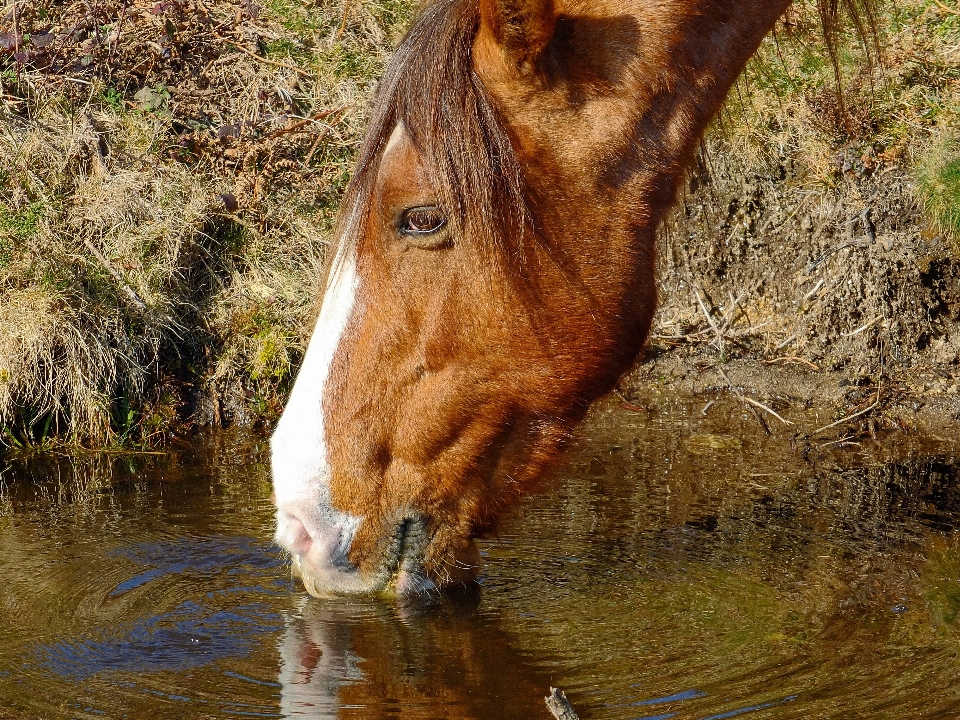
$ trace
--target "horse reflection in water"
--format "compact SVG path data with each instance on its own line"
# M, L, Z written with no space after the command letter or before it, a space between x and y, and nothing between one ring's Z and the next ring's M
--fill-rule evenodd
M395 606L374 602L304 601L286 617L286 625L280 644L281 715L285 717L340 718L354 717L372 720L382 717L473 719L490 718L528 718L542 715L542 697L550 682L533 666L526 665L511 647L511 640L494 622L476 612L475 597L463 597L428 605L402 603Z

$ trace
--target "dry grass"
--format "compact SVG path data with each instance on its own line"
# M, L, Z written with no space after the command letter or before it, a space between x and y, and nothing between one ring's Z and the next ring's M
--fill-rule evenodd
M95 445L156 443L185 422L253 422L275 416L309 335L324 250L365 117L368 97L410 10L407 2L340 5L274 0L265 3L180 0L152 2L55 3L9 1L0 11L0 436L8 446L26 448L65 443Z
M350 171L373 87L410 14L412 0L316 1L302 0L103 0L99 3L0 0L0 434L8 445L155 443L186 422L251 422L276 416L309 334L324 248ZM907 0L887 7L880 23L885 65L866 73L857 38L842 35L838 47L846 85L844 106L838 106L813 6L802 1L748 69L720 123L724 132L708 141L715 155L735 156L746 174L788 161L793 171L786 212L821 224L838 223L836 193L846 192L849 171L880 175L890 168L912 172L917 138L931 148L957 124L959 20L932 0ZM801 312L766 295L752 277L741 286L710 276L709 247L688 248L667 238L662 252L668 287L660 336L714 341L722 353L759 334L770 346L768 355L820 362L801 346L824 322L824 311L854 302L857 292L834 283L817 287L817 274L842 275L849 253L832 251L798 285ZM707 220L722 228L714 246L746 237L738 262L751 263L752 238L780 227L751 227L753 184L731 217ZM895 334L888 308L882 321L856 332L873 318L834 310L835 334L852 349L879 330ZM703 303L723 336L704 324ZM728 198L710 196L708 203L723 208Z
M809 4L798 3L752 61L709 137L680 209L661 238L663 303L655 332L664 344L712 345L721 359L742 353L773 359L788 357L814 366L866 373L885 352L893 367L951 364L960 345L955 307L960 297L960 256L955 242L946 242L954 191L952 141L960 124L960 18L931 0L906 0L882 5L877 27L881 54L869 63L861 40L852 32L841 35L838 56L843 90L837 95L833 69ZM718 340L703 313L725 330Z
M834 73L809 2L797 2L776 33L766 39L736 89L723 117L724 139L738 153L755 162L776 155L792 155L799 164L807 188L835 188L843 175L835 164L838 149L856 149L870 171L901 165L908 168L917 163L912 151L931 138L950 133L960 121L960 16L950 15L932 0L906 0L896 3L884 3L877 19L879 54L849 30L841 35L838 58L842 92L837 93Z

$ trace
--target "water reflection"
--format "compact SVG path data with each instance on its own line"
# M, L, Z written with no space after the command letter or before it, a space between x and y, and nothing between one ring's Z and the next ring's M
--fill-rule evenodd
M481 542L485 573L478 588L423 603L312 601L291 581L283 558L270 541L272 512L265 449L257 438L232 445L219 438L175 457L69 459L17 465L0 476L0 717L132 717L546 718L542 700L550 684L564 688L585 720L857 717L960 718L960 461L956 447L893 438L857 453L799 446L760 434L717 405L709 413L629 413L610 403L597 409L557 476L510 516L496 535Z
M532 718L543 715L542 698L550 681L529 656L515 649L515 640L503 631L496 619L479 611L479 587L434 599L412 603L324 601L303 598L295 612L289 613L280 647L281 714L286 717L341 718L383 718L399 716L422 719Z

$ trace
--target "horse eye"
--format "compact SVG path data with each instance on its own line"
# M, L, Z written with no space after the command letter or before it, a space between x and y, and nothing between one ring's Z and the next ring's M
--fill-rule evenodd
M429 235L438 232L446 225L447 219L443 212L436 206L423 206L409 209L404 212L401 218L400 229L401 234L413 236Z

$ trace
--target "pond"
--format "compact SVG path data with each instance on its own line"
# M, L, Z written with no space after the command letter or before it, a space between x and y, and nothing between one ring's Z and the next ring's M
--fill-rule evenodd
M508 517L496 535L480 542L484 564L478 587L426 601L314 600L293 583L281 552L273 545L267 446L262 437L215 435L164 455L96 456L11 462L0 479L0 717L76 717L550 718L542 700L551 685L564 689L582 718L712 720L723 718L960 718L960 452L950 442L891 437L842 448L762 435L734 404L719 403L704 416L701 401L640 413L610 398L594 409L552 478Z

